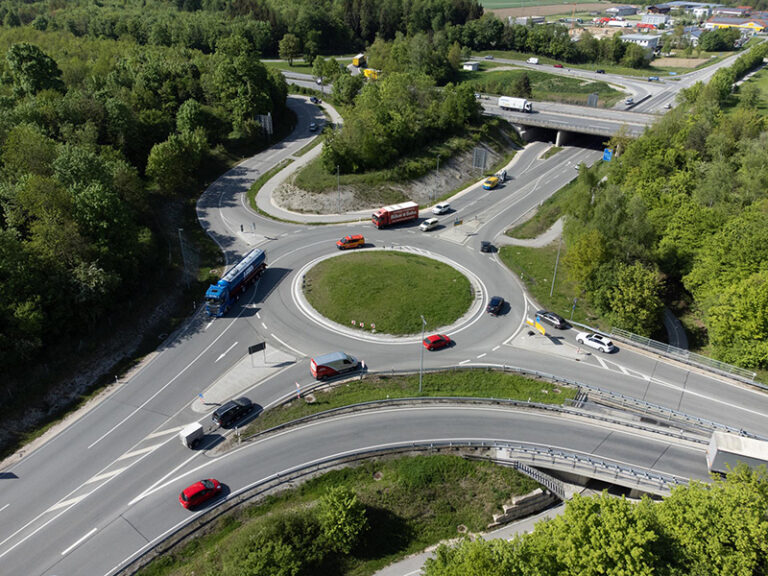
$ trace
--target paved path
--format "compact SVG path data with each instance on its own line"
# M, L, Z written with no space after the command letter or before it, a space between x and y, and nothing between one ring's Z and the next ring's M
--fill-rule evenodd
M546 231L537 237L529 239L519 239L504 235L497 238L497 243L501 245L515 245L529 247L541 247L549 245L561 236L563 229L563 218L560 218Z

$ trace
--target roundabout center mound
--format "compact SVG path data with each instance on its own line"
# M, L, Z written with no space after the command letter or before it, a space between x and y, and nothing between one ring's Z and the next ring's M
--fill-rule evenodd
M410 253L380 251L376 250L344 254L321 261L305 275L304 295L311 306L322 315L342 325L349 325L354 321L358 327L362 321L366 331L374 324L377 332L395 335L418 334L422 329L421 314L426 321L426 331L430 332L453 323L469 309L474 297L470 281L453 267L430 258Z

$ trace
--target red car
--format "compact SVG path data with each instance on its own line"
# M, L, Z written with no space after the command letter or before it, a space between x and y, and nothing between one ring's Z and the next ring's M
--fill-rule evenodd
M210 499L220 493L222 488L221 484L215 479L204 479L188 487L181 492L179 496L179 502L183 507L188 509L196 506Z
M424 338L423 343L424 347L431 351L441 349L447 347L452 343L451 339L447 335L439 334L435 334Z
M553 67L556 68L563 68L563 65L561 64L554 64Z

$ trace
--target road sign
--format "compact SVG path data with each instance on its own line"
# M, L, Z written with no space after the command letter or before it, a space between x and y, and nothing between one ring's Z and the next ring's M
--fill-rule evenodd
M265 350L265 342L262 342L248 347L248 353L251 354L255 353L259 351Z
M609 148L604 149L603 157L603 161L607 162L611 160L613 155L613 151Z

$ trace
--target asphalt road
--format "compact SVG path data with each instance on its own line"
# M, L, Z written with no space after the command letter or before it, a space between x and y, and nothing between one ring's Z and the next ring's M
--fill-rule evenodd
M422 234L415 225L378 231L365 222L320 226L298 226L267 220L250 211L241 197L251 181L273 165L302 148L313 137L305 128L320 112L301 98L291 97L291 106L298 112L299 126L286 141L235 168L212 185L197 205L201 223L221 246L230 264L254 244L267 249L270 270L227 317L213 321L199 314L134 375L55 438L3 471L4 490L0 502L0 565L3 573L36 575L103 574L192 516L175 502L179 490L200 477L217 476L234 492L273 473L328 454L394 442L430 438L518 439L618 459L627 464L697 478L706 477L701 450L690 450L627 430L602 430L592 423L497 411L423 409L381 412L298 429L217 458L184 449L175 436L179 427L200 417L190 408L194 399L246 355L248 345L261 340L295 358L282 371L242 392L264 407L289 394L296 383L309 383L308 356L341 348L364 359L370 370L417 369L420 353L418 338L370 337L311 317L297 299L297 277L307 263L335 252L334 239L356 230L364 233L371 246L428 254L472 272L479 284L474 312L446 331L457 339L456 347L425 356L425 367L511 365L560 375L768 436L765 395L627 349L611 355L588 355L575 344L573 330L556 334L554 339L531 343L522 324L533 308L515 277L492 255L479 254L479 241L492 239L576 175L575 165L599 158L599 151L568 148L544 161L538 158L547 146L536 143L519 154L508 170L513 180L491 192L474 185L451 202L456 212L441 218L441 229ZM482 312L485 303L490 295L501 294L512 304L504 315L493 319ZM349 216L327 217L329 223Z

